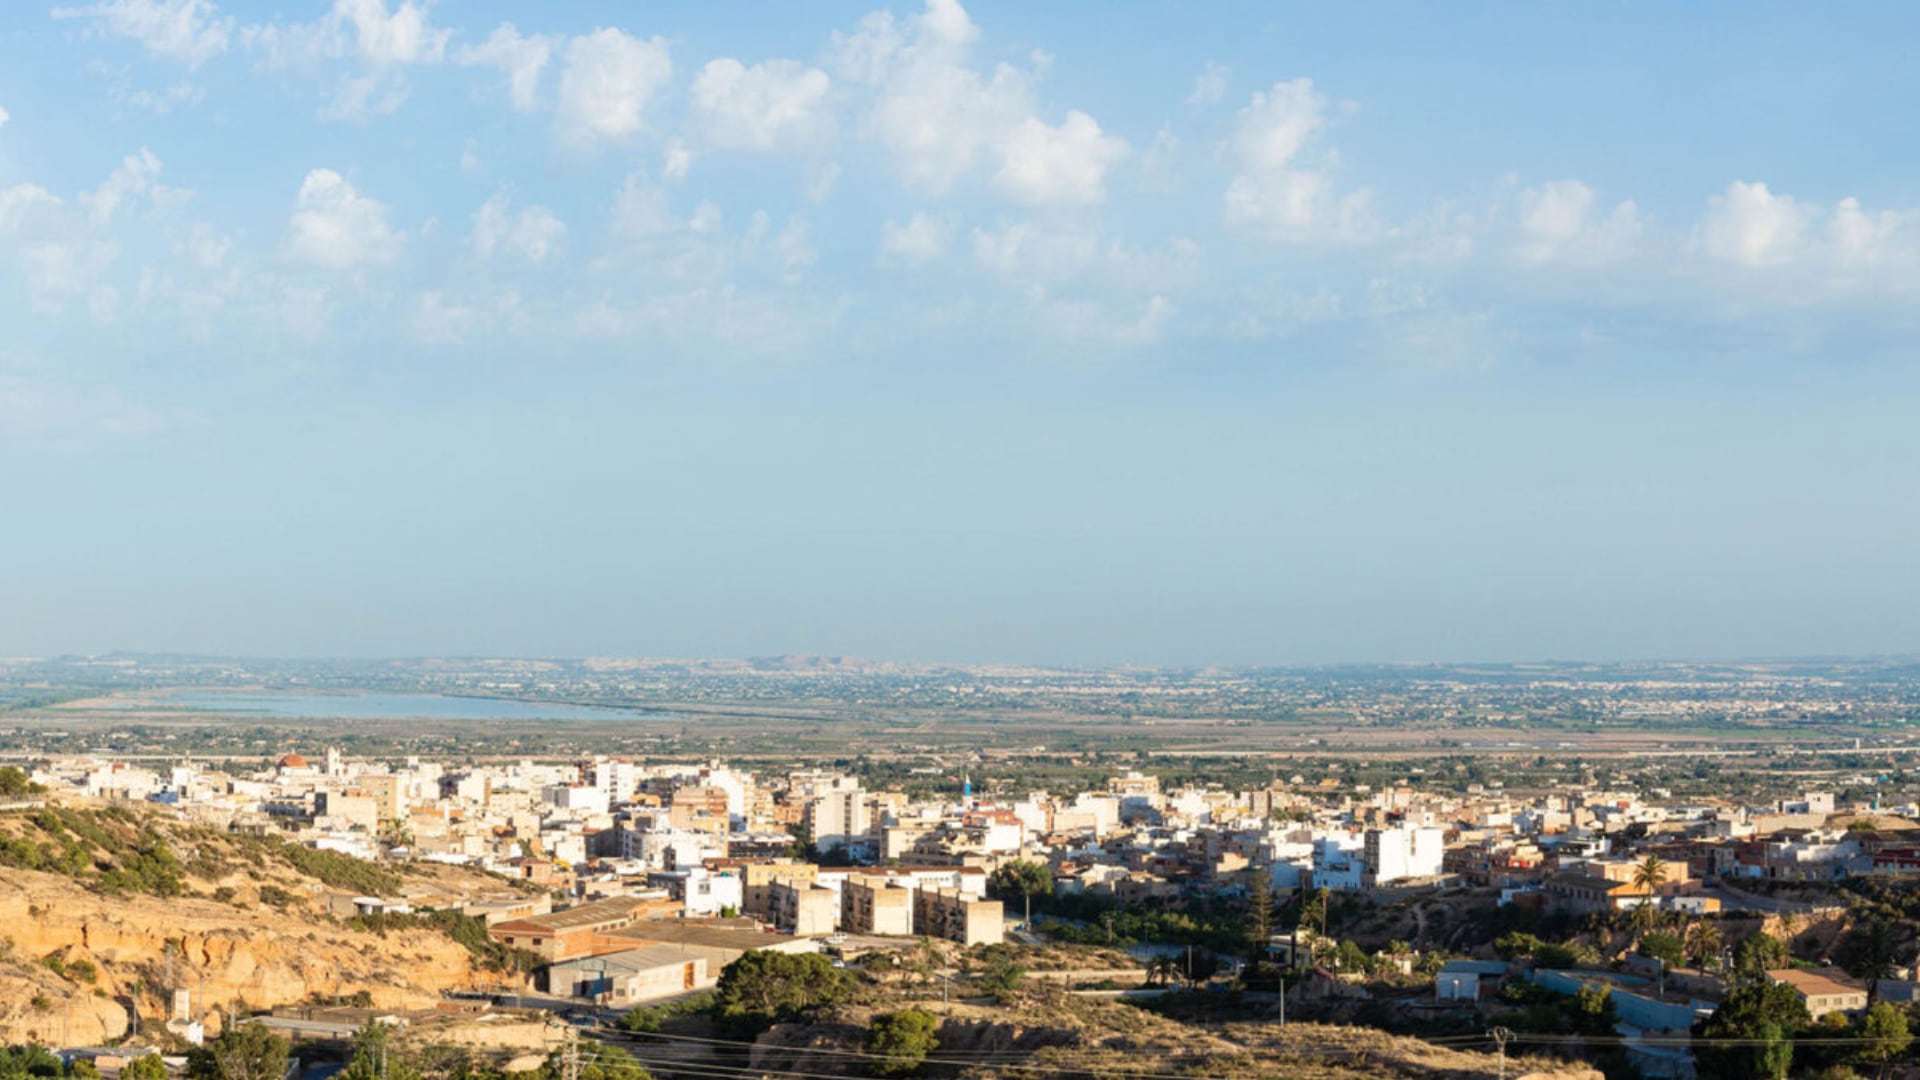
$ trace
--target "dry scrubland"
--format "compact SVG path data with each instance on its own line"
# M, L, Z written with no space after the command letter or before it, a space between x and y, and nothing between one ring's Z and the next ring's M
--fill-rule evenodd
M85 1045L111 1041L128 1033L130 1005L144 1018L165 1016L168 986L185 987L213 1009L259 1008L367 994L380 1007L432 1007L444 990L496 984L502 977L480 956L440 929L390 926L383 935L326 914L328 897L367 891L356 884L393 884L391 873L355 860L313 859L277 844L179 825L150 810L101 810L74 799L42 813L0 813L0 1043L35 1041ZM467 888L502 891L506 883L490 876L438 867L400 882L409 893L453 895Z
M862 1039L874 1015L915 1004L941 1016L940 1046L931 1057L971 1080L1109 1078L1182 1076L1220 1078L1286 1077L1290 1080L1361 1080L1365 1078L1405 1078L1409 1080L1469 1080L1495 1075L1499 1064L1492 1054L1454 1050L1369 1029L1309 1024L1240 1023L1209 1027L1186 1025L1122 1003L1072 995L1051 987L1033 986L994 1004L941 1005L937 995L850 1006L811 1024L778 1026L755 1042L746 1062L753 1071L859 1075ZM1600 1075L1584 1065L1523 1058L1509 1062L1507 1075L1599 1080Z

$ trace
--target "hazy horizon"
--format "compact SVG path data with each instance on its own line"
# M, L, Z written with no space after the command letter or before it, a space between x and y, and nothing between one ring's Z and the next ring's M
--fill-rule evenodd
M1883 3L1854 19L1785 4L1643 12L1402 4L1349 9L912 3L565 5L106 0L0 14L0 655L139 652L290 656L845 656L1066 665L1226 666L1579 658L1886 656L1920 653L1920 428L1920 162L1909 146L1920 7Z

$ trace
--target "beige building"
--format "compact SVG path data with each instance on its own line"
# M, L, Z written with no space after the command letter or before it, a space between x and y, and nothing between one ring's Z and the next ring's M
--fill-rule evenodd
M776 881L768 889L772 922L781 929L789 931L798 936L830 934L837 930L840 912L839 896L833 889L811 883Z
M1832 1012L1856 1013L1868 1007L1867 989L1834 967L1809 970L1791 969L1769 970L1766 975L1772 982L1789 986L1800 996L1814 1021Z
M855 874L849 876L842 888L841 930L850 933L896 936L908 936L913 933L914 911L914 890L907 884L878 875Z
M552 964L547 971L548 992L556 996L585 999L608 1005L631 1005L662 999L713 985L718 980L709 973L708 960L668 944L652 944L628 950Z
M983 899L955 888L935 886L917 889L914 894L914 930L917 934L958 942L965 945L1001 943L1004 939L1004 910L1001 901Z
M354 782L358 792L374 801L379 819L384 822L402 818L407 815L408 807L402 778L396 774L371 773L357 777Z
M818 881L819 867L809 863L799 863L788 860L777 860L772 862L746 863L741 866L743 882L743 912L773 922L773 910L770 888L777 883L813 885Z

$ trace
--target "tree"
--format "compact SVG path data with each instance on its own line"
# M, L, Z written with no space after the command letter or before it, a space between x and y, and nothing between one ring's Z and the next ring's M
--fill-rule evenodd
M1273 931L1273 902L1270 881L1264 873L1256 873L1253 877L1249 889L1247 917L1243 925L1246 953L1247 975L1250 980L1258 974L1266 959Z
M1180 964L1170 955L1162 954L1151 959L1147 965L1147 981L1149 985L1169 985L1180 973Z
M24 1080L28 1078L56 1078L62 1075L63 1066L59 1057L41 1046L29 1044L17 1046L0 1046L0 1080Z
M1015 963L1010 957L997 957L982 970L978 978L981 988L992 994L999 995L1006 994L1018 989L1024 980L1025 968Z
M1768 1080L1787 1080L1791 1067L1793 1055L1793 1046L1780 1027L1774 1024L1763 1024L1755 1033L1755 1043L1750 1052L1752 1067L1751 1075Z
M341 1075L345 1080L418 1080L418 1073L391 1045L392 1028L376 1020L371 1020L355 1033L352 1052L348 1063Z
M1735 948L1734 959L1735 972L1740 978L1755 979L1763 977L1765 972L1786 967L1791 961L1785 944L1765 932L1757 932L1741 940Z
M1632 883L1636 891L1641 894L1641 899L1634 909L1633 916L1635 923L1643 933L1651 929L1658 913L1657 892L1667 881L1668 867L1665 861L1656 854L1650 854L1634 868Z
M1736 987L1701 1028L1701 1039L1695 1042L1697 1074L1705 1080L1751 1080L1755 1077L1784 1078L1792 1060L1791 1034L1809 1023L1809 1014L1798 993L1789 986L1757 978Z
M151 1052L126 1063L120 1071L121 1080L168 1080L169 1070L159 1054L155 1052Z
M1349 939L1342 939L1335 952L1335 959L1337 970L1347 973L1364 973L1369 971L1372 965L1370 957L1357 943Z
M1683 954L1684 950L1682 941L1677 935L1659 932L1645 934L1638 945L1637 950L1639 954L1650 959L1660 960L1669 968L1676 968L1681 966L1684 960Z
M13 766L0 767L0 798L16 799L45 793L45 787L32 782L28 774L20 768Z
M411 848L415 841L410 818L402 816L384 820L380 823L379 836L383 844L389 847Z
M815 1007L841 1000L850 989L848 977L819 954L791 955L758 949L743 955L725 967L715 989L715 1013L722 1026L739 1035L751 1035Z
M1837 965L1867 984L1869 1003L1877 1001L1880 981L1891 976L1895 966L1899 940L1892 925L1883 919L1870 919L1850 927L1836 946L1834 957Z
M1025 905L1025 916L1030 922L1032 897L1050 895L1053 890L1053 878L1050 870L1045 864L1032 860L1021 859L1003 863L992 872L987 883L988 897L1004 901L1018 899Z
M257 1023L244 1023L224 1030L217 1038L189 1052L186 1076L191 1080L281 1080L288 1066L289 1045L287 1040Z
M1913 1040L1906 1018L1892 1005L1886 1002L1876 1002L1867 1009L1859 1023L1859 1037L1863 1040L1859 1054L1860 1061L1876 1063L1880 1075L1884 1076L1891 1060L1905 1051Z
M1327 927L1330 910L1331 898L1329 889L1323 887L1315 890L1302 921L1317 920L1316 930L1319 937L1323 939L1327 936Z
M589 1040L581 1042L577 1048L579 1067L578 1074L579 1080L651 1080L651 1075L626 1051L617 1047ZM551 1053L541 1072L539 1080L561 1080L566 1074L564 1063L564 1048Z
M1612 1033L1616 1018L1616 1007L1612 997L1612 987L1598 987L1584 983L1576 993L1574 1000L1574 1012L1583 1033L1593 1035L1606 1035Z
M876 1017L865 1039L864 1049L872 1058L867 1066L876 1076L900 1076L915 1072L938 1046L936 1031L939 1022L933 1014L921 1009L909 1008L896 1013Z
M1512 931L1495 939L1493 944L1496 952L1503 959L1510 959L1533 956L1546 944L1540 938L1532 934L1518 931Z
M1555 944L1544 944L1534 951L1533 957L1536 967L1544 969L1569 969L1578 966L1581 961L1580 954L1571 946Z
M1704 970L1719 961L1724 945L1724 938L1717 923L1708 921L1697 923L1691 927L1685 941L1685 957L1697 968Z

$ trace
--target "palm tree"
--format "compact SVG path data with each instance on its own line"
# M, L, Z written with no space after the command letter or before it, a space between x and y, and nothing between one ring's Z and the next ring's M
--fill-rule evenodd
M1849 930L1840 941L1835 956L1845 970L1866 982L1869 1003L1877 1001L1880 980L1890 977L1895 966L1900 940L1892 924L1885 920L1875 918L1866 921Z
M1723 937L1717 924L1710 921L1694 924L1685 940L1685 955L1698 968L1704 970L1710 961L1715 961L1721 956L1724 945Z
M1634 922L1643 934L1650 929L1657 915L1656 895L1658 890L1667 880L1667 863L1656 854L1650 854L1634 868L1632 885L1642 897L1634 912Z
M1149 965L1150 981L1155 981L1161 986L1169 986L1180 973L1180 964L1170 955L1161 955L1152 960Z

